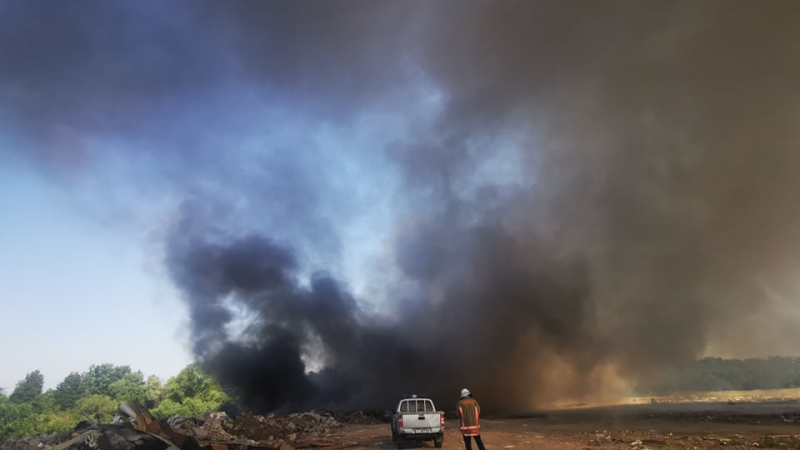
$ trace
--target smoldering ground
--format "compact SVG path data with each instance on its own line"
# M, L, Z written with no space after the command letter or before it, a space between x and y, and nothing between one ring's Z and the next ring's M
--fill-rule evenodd
M467 385L494 411L518 411L559 397L595 395L619 378L634 386L652 382L674 367L712 350L728 356L792 353L797 345L796 227L800 222L796 120L800 10L792 2L621 2L598 4L559 1L528 3L382 3L230 5L219 10L186 5L169 9L181 26L166 21L109 30L115 37L89 52L99 37L75 17L46 19L75 32L51 46L38 21L10 21L0 32L23 38L40 32L31 52L19 56L25 70L1 69L4 97L17 103L8 129L42 161L64 150L48 136L101 133L146 139L146 150L169 153L170 189L190 190L195 202L227 208L184 208L165 236L166 268L189 306L194 351L205 367L251 407L262 410L308 407L382 407L402 393L423 392L443 402ZM312 118L311 125L356 129L365 117L408 111L404 130L364 152L349 152L341 158L367 158L375 151L400 181L385 198L390 205L389 229L373 230L383 249L365 276L370 292L389 303L376 312L367 298L356 298L337 266L307 264L313 249L324 248L325 261L335 261L352 242L342 238L351 217L372 209L373 204L352 205L329 191L343 179L367 191L387 188L370 177L354 178L320 161L322 149L289 147L276 159L258 160L255 167L291 167L294 171L255 171L250 157L203 138L237 125L238 110L225 101L237 82L251 86L250 95ZM200 128L189 114L168 107L209 92L229 109ZM133 38L136 26L159 34L169 45L140 48ZM137 99L109 118L103 110L127 93ZM118 16L114 8L82 18L91 23ZM223 189L198 189L193 177L214 180ZM118 59L130 70L112 72L95 70ZM33 95L47 86L55 96ZM74 57L47 58L55 50ZM151 110L163 121L150 123Z

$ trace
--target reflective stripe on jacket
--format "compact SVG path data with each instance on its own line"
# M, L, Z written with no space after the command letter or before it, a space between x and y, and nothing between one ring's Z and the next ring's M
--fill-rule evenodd
M466 436L476 436L480 434L480 425L479 421L480 411L480 407L477 401L469 396L459 401L456 407L457 414L459 415L461 424L460 428L463 435Z

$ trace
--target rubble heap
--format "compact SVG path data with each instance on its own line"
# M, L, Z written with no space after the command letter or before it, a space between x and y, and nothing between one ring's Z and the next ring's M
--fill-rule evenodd
M117 415L111 423L101 424L90 421L81 422L73 430L0 444L0 450L294 450L298 448L326 447L326 450L336 450L354 445L355 443L322 442L321 438L330 436L332 430L345 426L327 411L315 411L284 416L257 416L245 414L232 419L223 412L201 414L197 419L178 416L171 417L165 421L158 421L143 407L137 402L130 405L120 405ZM300 437L313 440L309 442L297 442Z
M391 422L391 411L356 411L339 417L339 421L346 424L369 425L374 425Z
M196 425L194 432L197 438L203 440L212 437L224 440L234 440L234 436L228 431L232 429L233 420L223 412L208 412L200 415L195 423Z
M256 440L264 440L269 442L278 441L294 441L299 437L322 437L329 436L333 430L344 426L330 413L326 411L314 411L304 413L292 414L284 416L258 416L250 414L243 414L231 419L222 413L212 417L200 426L199 430L211 430L220 428L234 436Z
M167 450L171 444L156 436L130 428L123 427L113 424L93 424L89 422L81 422L72 430L0 444L0 450L36 450L40 449L51 450L94 450L99 448L105 450L127 450L147 448L157 450Z

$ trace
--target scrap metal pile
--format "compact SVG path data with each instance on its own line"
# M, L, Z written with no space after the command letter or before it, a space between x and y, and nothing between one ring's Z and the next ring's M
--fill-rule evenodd
M163 421L156 420L147 409L135 402L130 405L120 405L116 416L111 423L80 422L73 430L0 444L0 450L293 450L305 448L324 448L328 450L337 450L355 445L357 443L337 442L331 438L332 430L345 426L329 412L319 411L283 416L258 416L243 414L234 419L221 412L201 414L197 419L175 416Z

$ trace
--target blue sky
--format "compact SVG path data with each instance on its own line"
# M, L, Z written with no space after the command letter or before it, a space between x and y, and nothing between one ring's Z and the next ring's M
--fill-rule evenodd
M0 304L5 325L0 330L3 368L0 372L0 385L10 391L27 372L38 369L45 375L46 387L52 388L71 371L86 371L90 365L106 362L131 366L135 369L164 378L173 375L192 359L182 343L186 339L182 324L185 320L185 307L177 298L174 289L163 276L153 255L148 253L147 229L136 233L95 219L89 214L83 213L71 195L42 177L28 166L5 158L0 173L0 209L4 212L0 225Z

